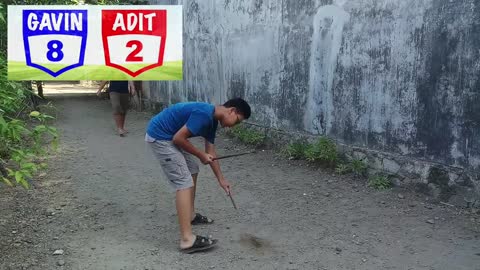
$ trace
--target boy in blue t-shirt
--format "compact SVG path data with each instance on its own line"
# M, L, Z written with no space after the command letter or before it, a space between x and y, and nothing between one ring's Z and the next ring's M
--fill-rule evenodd
M178 103L166 109L151 119L146 132L145 139L151 147L155 155L159 161L168 181L176 191L176 205L181 234L180 248L183 252L190 253L211 248L216 244L216 240L193 234L191 225L212 223L213 220L194 212L194 204L197 178L199 170L195 157L199 159L204 164L210 165L220 185L228 195L231 191L230 185L221 172L219 162L212 159L217 157L214 144L216 131L219 121L222 127L232 127L250 117L251 111L249 104L241 98L236 98L228 101L222 105L216 106L207 103L195 102ZM199 136L205 138L205 151L198 149L189 142L188 138Z

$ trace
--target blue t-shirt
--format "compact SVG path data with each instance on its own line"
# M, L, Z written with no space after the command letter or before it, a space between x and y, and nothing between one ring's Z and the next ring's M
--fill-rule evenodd
M184 103L178 103L167 108L152 118L147 127L147 134L151 137L158 140L172 140L174 135L185 125L192 134L192 137L200 136L206 138L210 143L214 144L216 131L218 126L218 121L213 118L214 114L215 106L207 103L197 102L186 102Z

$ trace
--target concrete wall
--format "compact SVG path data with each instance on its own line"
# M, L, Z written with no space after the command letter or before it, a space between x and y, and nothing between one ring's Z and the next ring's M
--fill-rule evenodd
M452 186L455 181L470 188L479 187L480 169L480 0L209 0L187 0L183 1L149 1L153 4L184 4L184 82L149 82L145 87L150 100L168 103L189 100L200 100L219 103L235 96L245 97L253 106L253 122L269 127L290 131L327 135L346 145L429 164L420 174L424 185L429 183L433 169L442 168L443 176L454 170L458 171L455 177L448 177L442 185Z

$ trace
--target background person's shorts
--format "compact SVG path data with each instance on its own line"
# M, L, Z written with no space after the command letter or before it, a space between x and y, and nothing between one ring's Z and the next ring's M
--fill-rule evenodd
M189 188L193 186L193 180L191 175L199 173L199 166L196 161L196 157L174 145L172 141L156 140L147 135L146 136L146 140L158 160L167 179L175 190L180 190Z
M110 99L112 106L114 114L124 114L128 111L129 107L130 98L128 93L124 93L110 92L109 95L110 95Z

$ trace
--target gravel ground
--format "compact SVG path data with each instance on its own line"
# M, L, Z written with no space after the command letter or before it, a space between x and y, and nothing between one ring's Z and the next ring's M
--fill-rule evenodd
M59 109L56 125L62 134L59 152L49 158L49 170L37 178L32 190L26 191L20 188L0 190L0 269L116 269L315 269L357 269L480 270L480 216L454 207L432 204L425 196L398 189L378 192L367 187L364 182L311 167L300 161L290 161L280 157L271 150L221 161L223 172L233 184L234 198L239 209L235 210L227 196L222 192L209 168L202 166L199 178L197 205L199 212L215 220L214 224L195 227L195 232L219 239L219 247L210 252L188 255L178 252L178 228L173 197L159 167L142 139L150 115L133 111L127 118L128 137L115 136L109 103L90 94L75 94L54 96L49 97ZM248 148L220 135L217 148L220 154L241 152Z

